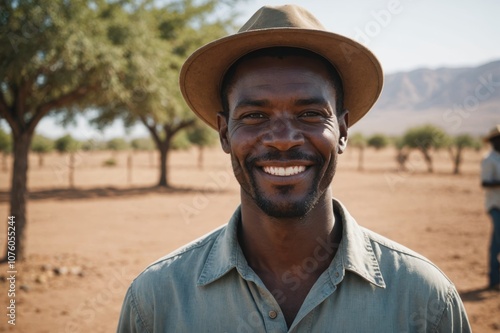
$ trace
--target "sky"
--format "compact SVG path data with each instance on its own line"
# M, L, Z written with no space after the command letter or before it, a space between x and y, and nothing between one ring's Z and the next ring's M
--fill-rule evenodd
M241 26L256 10L265 5L297 4L307 9L320 20L327 29L354 39L367 47L377 56L386 74L402 71L408 71L419 68L427 68L477 66L500 58L500 0L374 0L321 0L299 1L263 0L247 0L240 3L237 8L240 15L237 19ZM116 122L102 133L89 126L83 117L77 117L77 125L62 129L54 119L45 117L36 128L38 133L54 138L63 135L68 132L80 140L91 139L107 139L118 136L129 138L148 135L147 131L139 124L126 133L120 121ZM5 121L1 125L6 128Z

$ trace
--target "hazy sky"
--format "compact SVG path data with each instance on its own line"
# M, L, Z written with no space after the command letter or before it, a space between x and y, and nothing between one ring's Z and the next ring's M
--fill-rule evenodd
M500 59L500 0L494 0L353 0L320 0L302 1L260 0L254 1L248 0L239 5L238 9L241 15L238 20L242 25L256 10L265 5L277 5L289 3L299 4L311 12L331 31L348 36L367 46L379 59L386 73L410 70L423 67L435 68L444 66L448 67L475 66L496 59ZM117 122L102 133L89 127L80 116L77 126L64 130L50 118L43 119L37 128L37 132L52 137L58 137L68 131L77 138L84 139L95 137L107 138L125 135L121 123ZM144 136L148 135L142 125L137 125L127 136Z
M477 1L459 0L335 0L289 1L272 0L247 1L242 17L242 23L263 5L279 5L291 3L300 5L312 12L325 26L328 30L345 35L356 40L371 49L379 59L386 73L409 70L421 67L437 68L441 66L454 67L466 65L477 65L500 57L500 0L481 0Z

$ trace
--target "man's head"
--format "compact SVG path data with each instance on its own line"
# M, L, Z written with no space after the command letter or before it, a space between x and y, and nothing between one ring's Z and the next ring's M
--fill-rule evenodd
M235 174L241 186L243 196L248 198L270 217L303 217L326 195L335 172L337 157L345 148L347 137L348 117L342 106L342 85L332 65L317 55L302 50L282 48L275 48L255 52L243 58L232 66L225 79L223 97L226 111L218 115L218 125L222 146L225 152L230 154Z
M346 37L327 31L314 16L299 6L286 5L274 7L263 7L252 16L237 33L212 42L195 51L183 65L180 78L180 87L186 102L196 114L219 133L224 151L230 154L234 170L243 194L270 216L281 217L299 217L307 213L326 194L334 174L338 154L344 151L347 140L347 128L364 116L375 102L381 92L383 79L381 67L374 55L362 45Z
M500 152L500 133L499 135L492 138L489 141L495 151Z
M491 129L486 137L484 137L484 141L490 143L495 151L500 152L500 124L498 124L493 128Z
M221 95L223 79L231 66L245 56L258 50L277 47L284 47L308 50L321 57L332 66L342 80L344 106L349 112L350 125L355 123L366 114L377 99L382 89L383 77L381 66L373 54L362 45L346 37L325 30L324 26L310 13L303 8L294 5L276 6L277 7L265 6L258 10L237 33L214 41L198 49L187 59L182 68L180 76L180 85L181 91L189 107L212 128L217 129L217 114L223 110Z

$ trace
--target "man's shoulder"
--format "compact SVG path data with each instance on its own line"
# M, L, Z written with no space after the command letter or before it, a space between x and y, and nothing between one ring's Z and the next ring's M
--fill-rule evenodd
M489 152L484 155L483 156L482 163L500 163L500 153L494 150L490 150Z
M452 285L451 281L434 263L424 256L398 243L370 230L363 228L365 234L370 240L373 249L379 261L384 278L388 277L392 274L401 278L403 274L405 277L416 282L417 280L425 284L430 284L439 285L446 289Z
M177 277L181 278L185 278L190 274L195 274L198 268L202 268L209 253L215 241L226 228L226 224L193 241L160 258L149 265L135 278L132 284L135 288L145 285L154 284L160 280L172 279Z

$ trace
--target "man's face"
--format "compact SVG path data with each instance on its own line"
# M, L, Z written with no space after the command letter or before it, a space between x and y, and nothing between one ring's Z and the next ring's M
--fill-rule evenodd
M301 217L307 214L327 191L335 173L337 156L345 149L347 133L347 112L338 117L335 107L335 92L324 65L319 61L305 57L291 56L286 58L263 57L247 60L239 65L228 93L229 116L227 121L223 115L218 116L220 137L224 151L230 154L235 175L241 186L243 195L253 200L260 209L269 216L278 217Z

